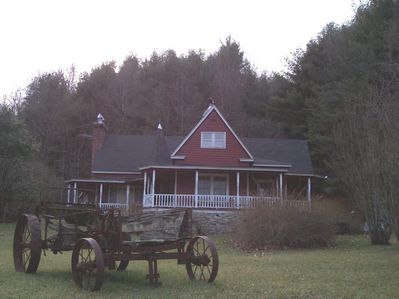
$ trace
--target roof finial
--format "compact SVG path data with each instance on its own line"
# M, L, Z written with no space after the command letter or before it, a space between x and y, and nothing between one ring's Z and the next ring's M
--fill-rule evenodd
M96 120L96 124L104 124L104 120L105 120L102 114L100 113L99 113Z
M203 117L211 110L215 107L216 107L215 105L215 101L210 97L208 98L209 104L208 108L204 111L203 116Z

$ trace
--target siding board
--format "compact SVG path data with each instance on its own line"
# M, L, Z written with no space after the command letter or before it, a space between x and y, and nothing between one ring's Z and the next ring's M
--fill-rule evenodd
M250 158L244 149L223 121L219 116L216 111L212 111L208 116L181 148L179 150L176 155L180 156L181 155L185 156L185 160L176 160L175 165L196 165L219 166L226 166L247 167L251 164L247 162L240 162L240 159L244 158L246 159ZM201 148L201 131L216 132L226 132L226 149L211 149Z

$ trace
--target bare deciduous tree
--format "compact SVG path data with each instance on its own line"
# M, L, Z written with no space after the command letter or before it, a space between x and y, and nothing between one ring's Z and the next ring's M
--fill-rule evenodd
M399 104L394 97L395 92L388 86L377 86L367 83L363 92L353 94L346 99L342 121L338 124L335 130L335 136L336 150L332 158L331 165L345 186L349 196L353 198L363 212L368 226L372 244L389 244L389 239L393 227L398 233L399 202L397 198L399 189L398 181L399 173L398 164L399 130L396 118L399 108Z

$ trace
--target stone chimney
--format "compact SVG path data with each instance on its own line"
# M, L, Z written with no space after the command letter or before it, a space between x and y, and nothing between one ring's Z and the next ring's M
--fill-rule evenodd
M102 147L105 140L107 130L104 121L104 117L99 113L95 122L94 123L93 133L92 138L92 167L94 162L94 161L96 154Z

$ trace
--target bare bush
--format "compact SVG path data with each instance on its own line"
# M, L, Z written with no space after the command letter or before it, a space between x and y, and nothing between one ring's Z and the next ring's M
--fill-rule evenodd
M310 248L327 247L335 244L335 225L325 212L319 210L301 209L285 206L277 206L273 207L260 205L255 209L251 209L241 212L235 224L233 235L233 240L238 247L245 249L271 249L294 248Z

